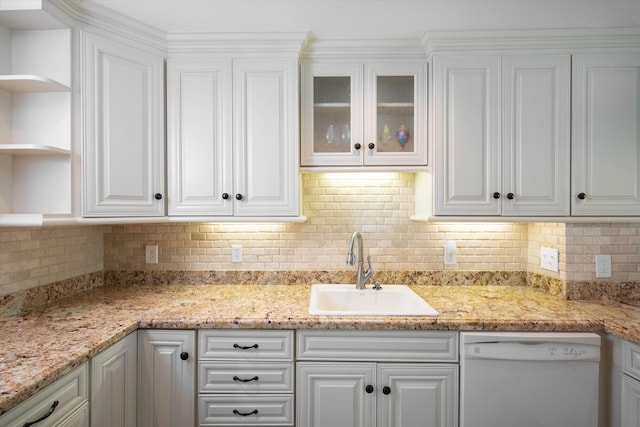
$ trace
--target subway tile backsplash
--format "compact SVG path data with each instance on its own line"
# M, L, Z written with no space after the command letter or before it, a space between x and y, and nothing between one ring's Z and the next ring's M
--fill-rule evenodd
M0 228L0 296L58 281L102 271L342 271L354 268L345 265L347 248L351 234L359 230L364 236L365 253L370 254L374 269L381 271L525 271L564 281L595 282L640 282L640 224L482 223L420 223L409 220L414 211L414 173L380 173L354 174L314 173L303 175L303 214L309 218L305 223L245 224L171 223L31 228ZM540 246L558 248L560 257L559 273L539 269ZM595 254L611 254L613 278L595 280ZM449 239L457 243L457 265L444 265L444 246ZM145 247L148 243L159 246L159 264L145 264ZM231 263L231 244L243 246L243 263Z

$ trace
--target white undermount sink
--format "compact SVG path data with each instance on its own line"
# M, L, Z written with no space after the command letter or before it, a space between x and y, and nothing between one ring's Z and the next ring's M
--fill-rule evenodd
M314 315L370 316L378 315L395 316L437 316L439 313L406 285L382 285L382 289L377 290L369 286L364 290L357 290L355 284L314 284L312 287L309 308L309 314Z

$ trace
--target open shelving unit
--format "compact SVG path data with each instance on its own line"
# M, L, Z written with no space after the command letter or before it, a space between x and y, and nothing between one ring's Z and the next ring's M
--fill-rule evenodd
M71 116L71 30L43 9L42 5L22 10L4 10L0 4L0 104L0 225L39 225L45 217L70 217L72 213L72 166L73 158Z

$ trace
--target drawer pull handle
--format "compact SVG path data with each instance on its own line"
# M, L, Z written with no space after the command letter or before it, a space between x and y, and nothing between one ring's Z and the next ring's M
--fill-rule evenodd
M59 400L55 400L51 406L48 412L40 418L36 420L31 422L27 422L23 424L23 427L29 427L44 420L53 414L53 413L59 404Z
M258 410L256 409L255 408L252 412L246 413L242 413L235 409L234 408L233 413L240 416L247 416L254 415L258 414Z
M234 376L233 379L234 381L243 382L247 382L258 381L259 379L259 377L258 376L254 376L253 378L246 379L242 379L236 376Z
M254 344L250 346L240 346L239 344L235 343L233 346L234 348L243 350L252 349L258 349L258 344Z

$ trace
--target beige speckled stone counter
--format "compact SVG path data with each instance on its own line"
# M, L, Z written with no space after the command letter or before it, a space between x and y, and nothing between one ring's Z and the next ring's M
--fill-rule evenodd
M441 313L438 317L337 317L309 316L308 311L310 285L141 285L137 286L110 286L94 289L72 299L63 300L49 308L26 315L0 318L0 414L4 413L50 383L138 328L165 328L188 329L217 328L296 329L402 329L560 331L599 331L610 332L624 339L640 343L640 309L613 302L568 301L522 286L415 286L411 287Z

